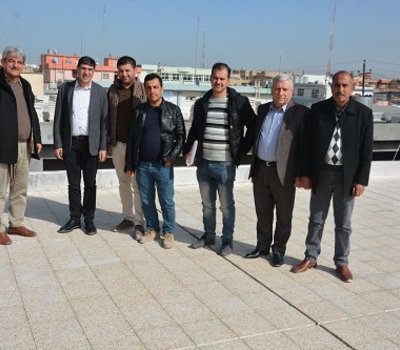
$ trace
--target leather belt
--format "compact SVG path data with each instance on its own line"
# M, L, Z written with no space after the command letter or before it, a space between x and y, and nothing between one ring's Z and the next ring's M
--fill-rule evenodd
M72 136L72 138L73 140L82 141L88 140L88 136L86 135L81 135L77 136Z
M276 163L278 162L274 161L265 161L257 157L256 159L261 163L269 167L274 166L276 166Z

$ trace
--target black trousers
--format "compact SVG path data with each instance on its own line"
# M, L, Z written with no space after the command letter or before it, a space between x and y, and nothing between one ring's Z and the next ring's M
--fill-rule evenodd
M88 139L82 140L77 140L73 139L72 141L71 150L64 155L64 161L69 185L68 189L70 217L75 220L79 220L82 214L86 223L94 221L94 217L96 206L96 192L97 188L96 183L96 178L98 166L98 155L94 156L90 155L88 145ZM84 188L83 205L81 198L81 177L83 173Z
M268 166L261 161L256 160L253 178L253 189L257 219L257 247L261 250L269 251L273 240L272 250L285 255L286 245L291 233L293 212L295 196L295 189L294 184L291 186L282 186L277 173L276 165ZM273 234L274 208L276 212L276 217L275 234Z

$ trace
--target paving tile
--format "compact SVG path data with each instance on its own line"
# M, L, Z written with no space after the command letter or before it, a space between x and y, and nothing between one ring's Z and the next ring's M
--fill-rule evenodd
M31 331L30 327L26 325L20 325L10 328L0 327L0 349L9 350L30 350L37 349L36 344Z
M347 344L354 348L359 349L363 349L364 344L372 343L376 342L377 334L368 327L366 327L364 322L362 318L352 318L339 322L335 322L324 324L324 327L341 339Z
M365 324L366 328L370 329L378 335L380 339L389 339L394 342L400 341L399 331L400 327L400 319L393 315L389 312L383 312L371 315L370 315L361 319L364 324Z
M267 312L269 310L279 307L286 307L287 303L282 299L269 291L264 291L262 294L258 293L251 293L239 294L238 297L249 307L253 310L258 311L263 311Z
M258 313L254 311L246 312L234 313L226 315L221 319L236 335L240 337L259 334L269 332L277 329L274 326Z
M181 328L177 326L165 326L161 328L141 329L136 331L140 339L146 348L146 349L159 350L167 350L184 348L189 347L189 348L194 345L193 341L189 338Z
M69 303L65 301L66 302L60 302L56 304L50 304L46 306L42 305L38 305L35 307L27 307L26 311L30 324L34 324L59 323L65 320L74 319L76 316L74 312Z
M215 316L212 310L211 310L200 302L196 301L181 303L176 301L172 303L161 304L163 308L167 311L171 318L178 324L189 323L211 319Z
M83 267L72 268L55 270L55 273L59 282L62 287L66 287L71 284L83 282L81 283L97 283L98 279L91 268L85 264Z
M67 301L65 294L60 285L56 284L49 286L34 287L28 286L20 287L20 291L21 297L26 308L42 308L54 306L54 305L59 303L63 303Z
M1 294L0 301L0 310L4 308L11 308L15 307L18 308L22 308L23 306L22 300L20 295L18 292L16 293L17 288L13 289L7 290L1 290L0 288L0 296ZM0 283L3 283L2 279Z
M288 350L300 350L301 348L296 344L288 337L286 333L282 332L274 332L248 337L243 338L243 342L252 350L279 350L283 349Z
M108 295L107 294L102 285L99 281L92 281L83 281L76 283L71 283L62 287L68 299L77 299L87 297L95 297Z
M98 250L100 251L94 251L82 252L82 256L89 266L96 267L94 266L99 266L113 264L117 264L121 262L121 260L114 252L110 251L104 251Z
M330 302L338 307L348 314L352 316L356 316L374 313L382 311L377 307L361 298L358 296L350 296L345 298L341 297L334 299L330 299Z
M142 307L134 309L127 310L123 310L122 312L125 318L134 330L160 328L177 326L177 324L171 317L167 311L162 308L159 304L155 303L156 304L146 307L147 308Z
M308 326L316 323L308 317L304 315L300 312L294 309L288 305L281 307L277 308L273 308L266 311L259 311L260 315L262 316L275 327L278 329L284 329L296 327L301 326Z
M117 313L98 314L94 313L90 315L79 317L79 322L83 329L88 340L94 349L144 349L144 346L134 331L125 319L122 314Z
M215 344L211 344L197 347L197 349L204 350L250 350L250 347L249 347L245 344L243 340L238 339L234 339L236 340L233 340L217 342Z
M307 315L313 320L318 323L322 323L347 319L351 317L351 314L344 309L339 307L335 305L329 300L319 300L316 304L316 302L299 303L297 306L303 313Z
M204 321L195 322L181 325L183 329L194 342L197 346L223 340L227 340L236 338L235 333L220 320L215 318Z
M15 275L17 282L20 287L28 287L26 286L35 287L40 287L47 286L58 285L57 278L52 270L30 269L31 270L19 271L15 271Z
M76 319L70 319L66 320L60 320L59 322L32 324L32 328L33 334L38 350L61 349L77 349L88 350L92 348L79 323Z
M398 350L399 348L399 344L394 343L389 340L375 339L377 340L366 343L362 344L362 349L365 350Z
M396 309L400 309L400 293L396 296L395 294L390 291L384 291L380 290L380 291L371 292L361 296L366 302L369 302L377 307L382 311L384 311Z
M47 248L46 250L46 254L49 260L51 265L54 270L70 269L77 268L83 268L87 266L87 263L77 248L73 246L65 249L64 248L56 247L52 246L51 249Z
M107 264L96 266L93 267L93 271L97 277L100 281L119 279L123 278L127 278L131 276L132 275L132 271L122 262L117 262L119 263L111 264Z
M317 350L324 349L328 350L329 349L335 350L347 344L345 344L325 330L320 327L316 326L306 327L283 332L302 349Z
M120 314L120 311L110 296L106 295L99 295L95 296L70 299L70 303L74 311L78 318L85 317L93 315L102 316L112 316Z
M215 281L215 278L208 273L208 272L201 268L196 267L189 272L187 271L173 271L174 276L184 285L202 285L202 284L210 282Z
M29 326L27 318L27 316L23 307L7 307L5 308L1 308L0 311L1 316L0 319L0 329L6 329L22 327L27 327Z

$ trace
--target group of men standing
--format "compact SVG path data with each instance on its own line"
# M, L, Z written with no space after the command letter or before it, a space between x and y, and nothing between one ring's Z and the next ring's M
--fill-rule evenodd
M92 81L97 63L85 55L78 60L76 79L61 85L57 97L53 131L55 156L63 161L67 172L70 219L57 232L64 233L80 228L83 215L85 232L90 236L98 233L94 222L96 203L96 178L98 165L111 155L119 182L123 219L112 231L133 230L134 237L142 244L162 239L163 248L174 247L175 212L174 193L174 163L179 155L194 158L202 203L204 234L189 247L196 249L216 244L216 201L218 197L222 214L222 244L218 253L223 256L232 253L235 221L234 183L237 169L243 156L253 149L249 176L252 180L257 220L257 243L255 248L243 257L254 258L272 253L272 266L283 266L286 248L291 232L296 188L311 189L310 213L304 260L290 270L296 274L317 266L324 224L332 197L335 223L335 243L334 262L340 278L347 283L354 279L347 265L350 250L351 220L355 198L361 195L368 184L372 155L373 111L351 98L355 85L350 72L338 71L332 78L332 97L309 108L292 102L293 82L289 76L280 73L272 81L272 102L260 105L256 116L247 98L228 86L231 70L226 63L216 63L211 70L211 89L195 102L193 119L187 140L182 114L178 106L163 99L163 80L158 74L148 74L142 84L136 76L136 61L127 55L117 61L118 77L108 91ZM0 210L4 211L7 189L9 185L9 233L32 237L37 234L22 225L25 211L30 156L37 157L42 147L38 118L33 105L34 97L29 83L20 76L25 62L25 55L19 48L7 47L3 52L0 74L0 121L4 127L0 130ZM0 244L11 244L5 224L0 217ZM160 203L163 221L160 227L156 205L156 192ZM80 186L82 175L84 183L83 200Z

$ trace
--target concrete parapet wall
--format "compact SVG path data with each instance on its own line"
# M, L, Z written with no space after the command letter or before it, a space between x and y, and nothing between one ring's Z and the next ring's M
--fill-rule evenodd
M31 172L30 177L30 190L47 191L62 190L66 190L68 186L66 171L48 171L46 172ZM372 162L371 177L396 176L400 176L400 162ZM192 166L193 167L175 167L175 185L177 186L197 184L196 173L196 167ZM114 169L103 169L98 171L97 180L97 186L100 188L118 188L118 180ZM241 183L249 181L248 177L250 165L241 165L237 171L236 182Z

